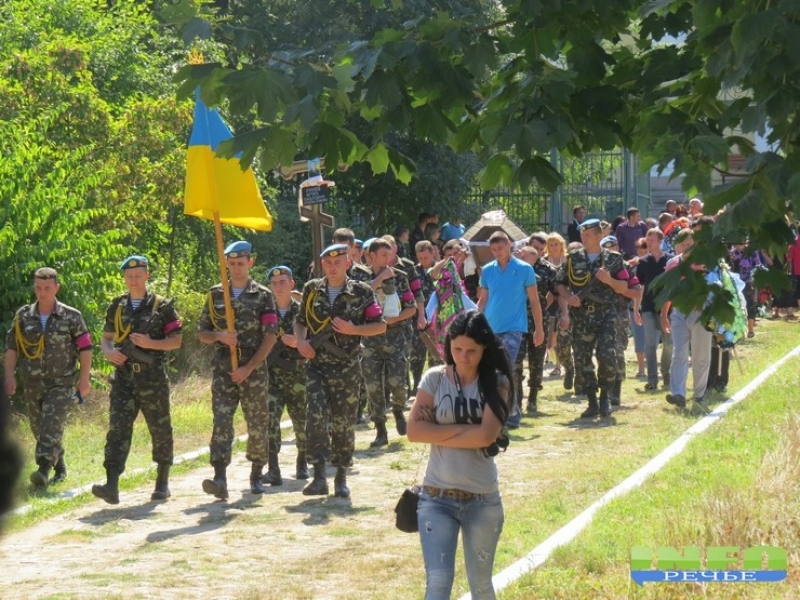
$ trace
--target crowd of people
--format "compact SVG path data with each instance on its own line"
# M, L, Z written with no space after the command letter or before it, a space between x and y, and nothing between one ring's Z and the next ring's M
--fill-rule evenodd
M709 391L726 392L730 346L742 336L752 337L760 299L752 275L771 260L746 242L731 246L729 262L700 266L689 260L697 231L714 223L696 197L686 208L671 200L657 219L643 219L635 206L612 223L588 217L584 206L575 207L566 240L557 232L538 232L516 242L497 229L487 240L493 260L477 265L459 218L439 226L437 214L421 213L415 227L361 242L349 228L339 228L320 256L323 274L297 289L291 266L270 267L264 285L252 279L252 244L241 239L224 249L229 280L210 288L199 321L199 341L215 347L211 382L213 423L210 446L211 477L201 481L204 492L220 500L228 497L227 471L234 442L233 417L241 404L248 431L246 458L251 462L250 491L255 495L282 484L280 417L288 410L297 445L295 479L310 480L301 493L307 496L329 495L327 466L335 467L333 495L349 498L347 475L355 449L355 428L369 416L376 434L369 446L376 452L388 444L390 415L397 434L433 447L422 484L418 516L430 598L449 598L459 529L463 532L469 584L476 597L491 597L492 562L504 517L493 456L508 444L507 430L519 427L523 414L536 417L547 360L552 364L549 375L588 401L580 419L607 418L620 405L629 339L633 338L638 378L645 380L643 393L656 392L663 384L669 404L686 407L689 366L693 373L692 400L704 405ZM150 265L146 257L134 254L120 265L126 291L109 304L99 347L115 369L111 377L109 425L105 448L106 483L93 486L92 493L109 504L119 504L119 480L128 458L135 418L142 412L152 439L152 456L158 467L152 500L167 500L173 452L169 383L164 366L166 353L181 348L183 324L172 302L149 289ZM13 396L20 376L35 440L37 470L30 474L30 483L39 490L68 477L62 440L69 406L89 391L93 340L80 312L58 301L58 273L44 266L34 273L35 302L18 309L7 337L4 392ZM658 301L656 281L671 269L696 272L741 301L740 319L733 326L701 321L702 305L687 307ZM772 299L773 315L793 319L800 290L800 235L784 257L796 282L793 291Z

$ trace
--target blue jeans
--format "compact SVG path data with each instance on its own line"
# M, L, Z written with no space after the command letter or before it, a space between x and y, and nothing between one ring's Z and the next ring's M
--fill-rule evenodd
M510 362L510 367L513 371L520 349L523 333L515 331L496 334L500 340L508 355ZM519 427L521 421L520 398L513 397L512 401L509 407L508 425Z
M661 330L660 313L648 312L641 313L645 338L645 345L644 349L648 383L658 385L658 350L659 342L663 342L660 365L662 377L666 383L670 378L670 365L672 357L672 343L670 334L664 334Z
M640 325L636 325L633 310L634 309L629 309L629 319L634 345L634 350L637 355L644 352L645 345L644 324Z
M504 522L504 512L499 492L482 495L475 499L464 501L430 495L423 489L420 495L418 510L418 525L426 573L426 587L425 600L450 600L453 583L459 530L462 530L464 555L467 577L473 600L496 598L492 582L492 575L495 553Z

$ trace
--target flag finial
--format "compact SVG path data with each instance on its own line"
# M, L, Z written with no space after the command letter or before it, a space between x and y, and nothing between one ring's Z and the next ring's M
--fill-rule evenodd
M198 49L194 49L189 52L188 59L189 64L195 65L204 64L204 56Z

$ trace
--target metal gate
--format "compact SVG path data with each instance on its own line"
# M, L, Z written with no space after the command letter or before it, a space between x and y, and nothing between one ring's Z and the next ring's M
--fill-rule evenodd
M551 163L563 177L564 182L554 193L550 194L534 185L528 192L513 192L507 189L497 189L486 192L477 191L468 196L466 222L475 222L484 211L501 209L524 231L532 232L540 230L566 232L566 227L572 220L572 211L575 206L586 206L587 218L598 218L610 221L632 206L639 208L643 215L648 215L650 200L650 182L649 173L639 174L638 159L626 149L593 153L578 158L566 157L556 151L551 153Z

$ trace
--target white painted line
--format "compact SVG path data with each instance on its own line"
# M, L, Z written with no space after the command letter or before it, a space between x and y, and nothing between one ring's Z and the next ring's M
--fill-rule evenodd
M66 499L70 499L82 494L91 492L92 484L88 484L81 487L67 490L55 496L44 501L46 503L54 503L59 500ZM208 448L204 448L185 453L174 458L173 464L176 465L199 458L206 455L210 452ZM17 516L26 514L33 509L33 505L27 504L6 513L9 516L13 515ZM128 477L146 472L154 468L150 466L127 471L123 477ZM281 429L286 429L291 427L291 421L287 419L281 422ZM248 434L236 437L236 441L245 442L248 438Z
M493 577L493 584L497 592L544 563L555 549L573 540L590 522L597 511L612 500L639 486L650 476L657 472L682 451L691 439L704 431L717 422L735 405L743 400L760 386L791 358L800 355L800 346L797 346L778 361L771 365L733 396L721 404L712 412L698 421L665 449L646 464L622 482L610 490L571 521L535 548L527 555ZM471 600L468 593L459 598L459 600Z

